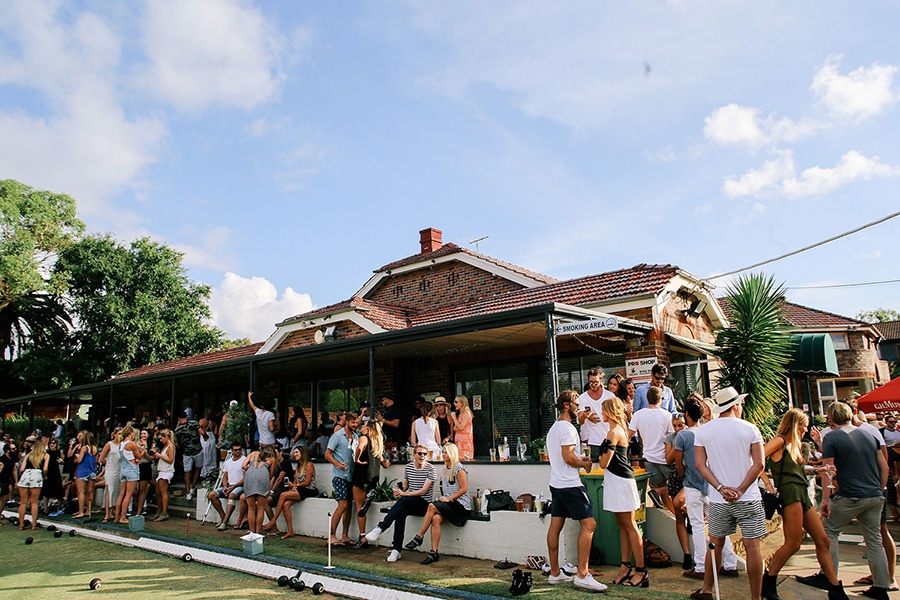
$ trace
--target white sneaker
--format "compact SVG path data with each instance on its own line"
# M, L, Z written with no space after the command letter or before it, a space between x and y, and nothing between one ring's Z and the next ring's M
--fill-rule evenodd
M365 539L371 543L375 543L378 539L382 532L381 528L376 526L374 529L365 535Z
M548 580L549 585L556 585L562 583L566 583L573 582L574 578L566 574L562 570L558 576L549 575Z
M387 562L392 562L390 563L397 562L401 557L401 552L395 549L392 549L387 558Z
M190 501L193 500L193 490L191 490L186 496L186 500Z
M225 531L227 528L227 523L223 521L217 526L217 530L220 531Z
M600 582L596 581L589 572L585 577L581 578L576 576L574 579L574 585L577 587L594 592L602 592L607 590L608 586Z
M561 571L566 574L574 577L577 573L577 567L570 562L569 562L562 566L561 567Z

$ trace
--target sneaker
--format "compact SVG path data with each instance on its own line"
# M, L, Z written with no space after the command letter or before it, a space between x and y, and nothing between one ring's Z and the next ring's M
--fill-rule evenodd
M796 576L795 578L799 583L825 590L829 590L829 583L827 578L821 571L811 576Z
M154 519L152 519L156 522L160 522L165 521L169 519L169 515L166 513L161 513Z
M365 535L365 539L371 543L376 543L382 532L382 528L376 526L374 529ZM395 561L390 561L393 562Z
M576 587L595 592L602 592L607 590L607 586L600 582L596 581L589 572L585 577L574 577L574 584Z
M193 490L191 490L185 497L187 501L189 501L193 500Z
M401 558L401 554L400 550L392 549L388 556L386 560L391 563L396 562Z
M226 524L223 520L217 527L217 530L221 532L221 531L225 531L227 528L227 522Z
M562 571L560 571L560 574L556 576L550 575L548 577L548 583L551 585L556 585L562 583L568 583L574 581L574 577L570 576L566 574Z
M566 574L573 577L577 574L577 567L569 562L562 566L561 567L561 571Z

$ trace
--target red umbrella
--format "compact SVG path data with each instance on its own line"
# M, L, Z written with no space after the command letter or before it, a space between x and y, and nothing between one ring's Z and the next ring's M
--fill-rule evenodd
M884 385L862 396L857 399L858 408L864 412L881 412L900 411L900 377L890 381Z

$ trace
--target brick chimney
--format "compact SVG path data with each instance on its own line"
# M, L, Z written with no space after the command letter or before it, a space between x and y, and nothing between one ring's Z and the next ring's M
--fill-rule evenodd
M421 253L427 253L436 251L442 247L442 231L434 228L429 228L419 231L420 235Z

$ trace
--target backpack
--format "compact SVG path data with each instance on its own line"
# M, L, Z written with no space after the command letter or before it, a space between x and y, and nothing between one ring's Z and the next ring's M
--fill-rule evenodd
M512 575L512 583L509 590L511 594L515 596L522 595L528 592L532 589L533 583L532 572L524 572L520 569L516 569Z

